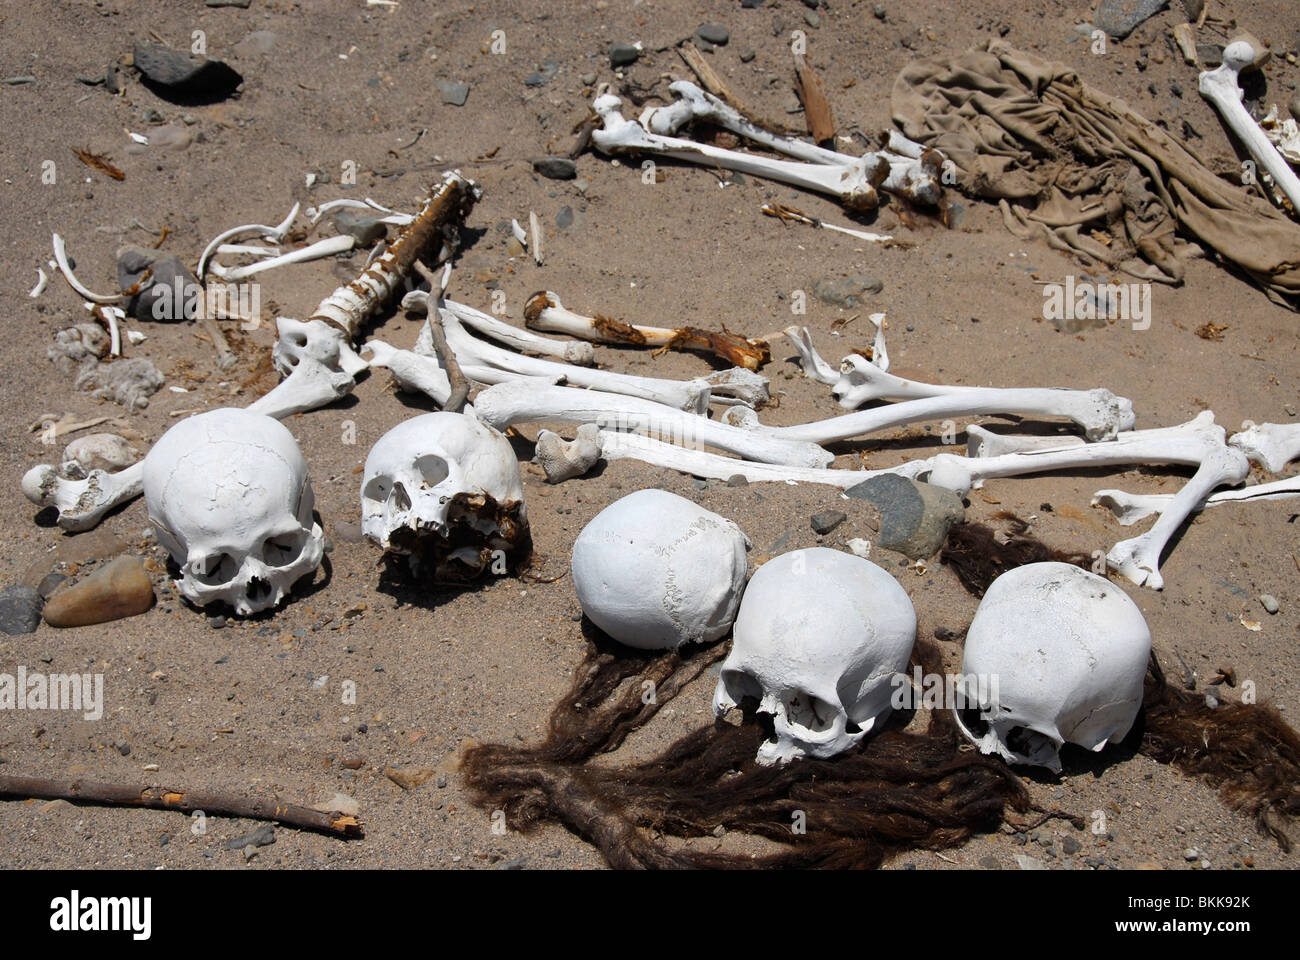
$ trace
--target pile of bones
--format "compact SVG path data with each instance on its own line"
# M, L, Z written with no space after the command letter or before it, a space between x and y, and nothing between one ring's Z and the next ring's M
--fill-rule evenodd
M455 171L446 175L414 216L378 208L403 230L387 249L376 247L359 279L332 292L306 321L279 318L273 358L283 382L245 409L215 409L178 422L135 466L75 473L42 464L23 476L22 490L34 503L56 507L65 530L89 530L112 508L143 492L151 523L179 569L178 591L199 607L220 600L243 616L274 608L322 562L323 543L306 462L280 418L343 398L365 368L385 367L403 390L424 393L443 409L401 423L377 441L366 460L360 498L362 529L371 542L436 580L470 582L499 559L521 563L531 546L518 462L503 432L524 422L575 426L571 440L542 429L535 457L552 483L581 477L600 462L628 458L703 478L851 486L880 474L894 474L964 494L990 480L1027 474L1148 464L1189 466L1195 472L1175 495L1144 496L1103 489L1093 498L1127 525L1155 515L1149 530L1113 545L1104 559L1110 570L1137 585L1161 590L1160 557L1186 518L1210 505L1300 495L1300 476L1243 487L1252 462L1275 474L1300 455L1300 425L1256 424L1228 437L1209 411L1177 426L1138 429L1131 401L1106 389L950 386L891 375L880 313L871 357L853 353L834 366L819 355L806 328L785 329L806 376L829 387L845 414L795 426L767 427L756 413L769 398L767 379L756 372L768 342L617 323L574 313L550 290L529 298L523 328L445 297L448 282L419 261L448 260L480 188ZM612 503L580 534L571 559L575 588L588 617L616 640L636 647L670 649L733 635L713 702L720 715L750 696L774 719L776 736L757 755L762 764L835 755L858 742L889 713L891 680L906 669L917 621L909 597L889 574L860 556L820 548L777 555L745 582L747 540L736 524L664 491L644 490ZM963 673L999 675L1000 699L976 699L959 724L980 749L1014 762L1059 768L1058 749L1068 741L1096 751L1127 733L1140 706L1151 635L1134 603L1100 575L1065 564L1043 562L1004 573L986 593L967 637ZM693 84L677 82L674 102L627 121L616 96L597 96L592 144L604 154L656 155L742 171L834 196L854 211L875 207L883 190L925 205L939 202L942 157L891 132L882 149L856 157L768 133ZM965 454L943 453L883 470L836 469L826 445L919 423L985 415L1061 419L1078 428L1072 437L1014 436L969 426ZM596 369L591 342L692 343L703 337L738 365L688 382ZM298 212L277 226L245 225L222 232L202 254L198 274L227 279L341 250L339 237L290 252L229 241L238 237L282 240ZM359 332L405 284L404 309L429 315L412 350L373 339L357 346ZM678 136L684 125L702 118L792 159L725 150ZM307 212L314 222L337 206L377 207L370 201L337 200ZM252 254L255 264L231 268L215 262L222 253ZM56 237L56 265L83 294ZM429 280L429 290L410 287L413 270ZM481 389L464 405L468 385Z

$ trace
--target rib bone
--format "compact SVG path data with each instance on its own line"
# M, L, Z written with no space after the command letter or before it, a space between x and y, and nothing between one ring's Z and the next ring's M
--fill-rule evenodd
M1231 43L1224 49L1221 65L1214 70L1201 72L1197 86L1200 92L1218 111L1227 125L1290 201L1293 212L1300 212L1300 180L1260 127L1254 121L1242 103L1243 93L1238 84L1238 74L1255 60L1255 52L1250 44L1242 39Z
M834 460L832 455L814 444L771 437L756 431L744 430L638 398L567 387L539 385L535 382L522 381L492 386L478 394L474 404L479 418L499 430L524 422L595 423L607 429L662 436L692 447L712 446L755 461L788 465L824 467Z
M1104 489L1097 492L1092 499L1092 505L1107 508L1122 526L1130 526L1153 514L1166 512L1175 499L1175 494L1133 494L1117 489ZM1206 499L1197 509L1233 503L1289 499L1300 497L1300 475L1273 482L1218 492Z

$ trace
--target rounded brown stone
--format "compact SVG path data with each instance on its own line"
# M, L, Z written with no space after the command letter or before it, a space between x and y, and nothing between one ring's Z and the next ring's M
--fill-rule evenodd
M55 592L44 607L43 616L48 625L58 627L75 627L112 621L146 612L153 605L154 597L152 584L138 557L129 555L116 558L78 582Z

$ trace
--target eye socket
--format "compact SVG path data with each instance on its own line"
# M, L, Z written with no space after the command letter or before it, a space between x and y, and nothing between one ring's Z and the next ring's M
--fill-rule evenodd
M831 704L812 695L801 692L795 692L785 701L787 721L815 732L824 732L831 729L838 714L837 708Z
M207 586L218 586L232 581L238 573L240 568L240 563L228 553L223 552L202 557L190 564L190 574L193 578Z
M422 478L425 485L429 487L434 487L446 480L449 474L449 467L445 459L435 454L429 454L417 458L414 463L415 468Z
M301 555L305 541L305 531L296 531L267 538L263 543L262 552L263 562L267 565L273 567L281 567L289 565Z
M365 484L362 493L363 499L371 500L382 503L387 500L390 489L390 486L387 479L381 476L375 476L370 481Z

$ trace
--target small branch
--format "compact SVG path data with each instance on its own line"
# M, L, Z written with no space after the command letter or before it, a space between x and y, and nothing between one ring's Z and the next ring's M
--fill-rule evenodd
M0 797L55 799L99 805L171 810L187 813L201 811L207 815L219 815L275 822L287 826L349 838L364 836L360 822L337 811L326 812L271 800L241 797L230 794L174 791L161 788L75 781L58 781L34 778L0 776Z
M770 132L788 136L791 132L787 126L761 116L742 102L727 86L695 47L689 43L684 43L676 49L686 64L696 75L704 89L720 99L745 116L756 125Z

